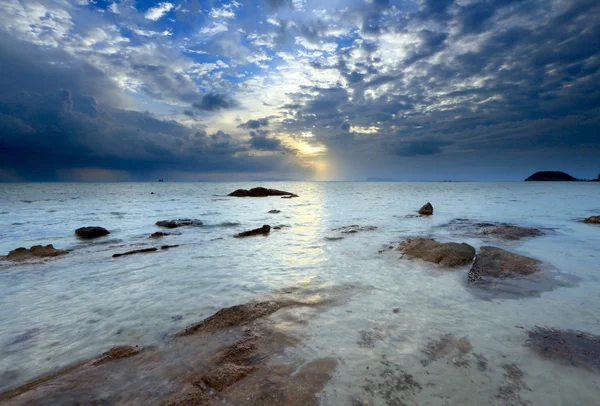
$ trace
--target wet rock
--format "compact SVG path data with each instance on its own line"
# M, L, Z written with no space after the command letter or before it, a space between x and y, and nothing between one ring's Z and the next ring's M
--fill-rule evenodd
M262 227L255 229L239 233L234 236L236 238L240 238L259 235L267 235L270 233L271 227L268 225L263 225Z
M172 235L172 233L162 232L155 232L151 234L149 238L160 238L165 236Z
M158 221L157 220L156 225L160 227L170 228L171 229L180 227L185 226L199 226L203 224L202 222L198 220L186 219L179 219L177 220L166 220Z
M427 202L426 204L419 209L418 213L421 215L432 215L433 213L433 205L432 207L431 203Z
M93 366L97 366L113 360L121 359L133 356L139 354L143 349L142 347L135 345L137 346L118 346L114 347L102 354L100 358L93 362Z
M365 348L374 348L377 341L381 341L385 339L386 336L384 332L379 326L370 331L365 330L359 331L360 337L357 343L360 347Z
M5 258L5 259L13 261L24 261L34 259L53 257L64 255L68 253L68 251L55 249L52 244L44 246L40 245L33 246L29 249L22 247L16 249L9 252Z
M483 246L477 255L468 275L468 280L471 282L482 280L482 277L507 278L530 275L540 271L540 261L495 247L487 246Z
M277 196L281 196L298 197L298 196L290 192L283 191L275 189L271 189L262 187L257 187L249 190L241 189L236 190L227 196L240 197L260 197Z
M530 389L523 380L524 374L515 364L507 364L503 366L505 370L504 378L506 383L498 388L498 393L495 398L501 400L504 404L509 405L522 406L531 405L531 402L528 401L521 398L520 393L523 390L530 390Z
M365 231L373 231L377 230L377 227L373 226L366 226L352 225L348 225L350 226L345 226L340 228L334 229L332 230L337 231L338 231L343 234L352 234Z
M244 378L254 371L256 368L252 366L240 365L230 363L226 363L220 365L208 375L202 377L202 381L208 386L218 391L221 391Z
M476 252L475 248L465 243L457 243L453 242L447 243L440 243L432 239L419 238L417 239L411 239L401 242L399 247L407 258L412 259L416 258L431 262L447 267L455 267L465 265L471 262L475 256Z
M75 233L78 237L86 239L91 239L101 237L111 233L103 227L95 226L89 226L87 227L78 228Z
M154 252L158 250L155 246L151 248L147 248L129 251L130 252L120 253L116 253L111 256L114 258L124 256L137 254L142 253Z
M272 214L278 214L282 212L279 210L271 210L267 213Z
M287 195L280 197L283 199L290 199L296 197L300 197L297 195L291 194L293 195Z
M427 357L427 359L421 360L421 365L426 366L432 362L444 358L451 360L455 366L467 366L470 362L464 357L472 351L472 347L466 336L458 339L452 334L446 334L438 340L433 340L428 343L423 352Z
M566 330L555 328L536 327L527 332L529 337L525 344L541 356L558 362L562 364L583 368L600 374L600 336L580 331Z
M422 390L421 384L415 380L413 376L405 372L401 366L390 361L384 355L380 363L382 367L381 372L376 376L372 376L365 379L366 384L362 387L366 394L376 399L382 399L386 405L401 406L406 405L405 401L408 401L407 397L414 396Z
M485 227L479 234L492 236L508 240L518 240L522 238L529 237L535 237L543 235L544 233L538 229L511 225L502 225L498 226L490 227Z
M584 220L584 223L591 224L600 224L600 216L592 216Z
M179 247L179 245L163 245L159 248L162 250L167 250L171 248Z

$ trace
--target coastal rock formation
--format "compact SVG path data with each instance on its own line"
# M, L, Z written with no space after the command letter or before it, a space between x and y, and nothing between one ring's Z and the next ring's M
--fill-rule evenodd
M85 227L79 228L74 232L78 237L86 239L91 239L101 237L111 233L103 227L91 226Z
M158 250L158 249L154 247L152 248L147 248L129 251L124 253L117 253L112 255L113 258L130 255L142 253L154 252Z
M198 220L186 219L178 219L176 220L166 220L158 221L157 220L156 225L160 227L170 228L171 229L180 227L185 226L199 226L203 224L202 222Z
M483 227L479 234L492 236L500 238L507 240L518 240L522 238L529 237L535 237L540 236L545 234L538 229L511 225L498 225L500 226L487 227Z
M155 232L151 234L149 238L160 238L165 236L172 235L171 233L163 232Z
M500 248L488 246L481 247L469 272L468 277L470 282L480 280L484 277L505 278L530 275L541 270L539 261L535 259L509 252Z
M98 366L110 361L130 357L138 354L144 349L139 346L125 346L117 346L112 348L104 353L96 360L93 363L94 366Z
M551 359L563 364L586 369L594 372L600 374L600 336L584 332L554 328L546 328L536 326L533 330L527 331L529 338L525 344L544 358Z
M267 213L272 214L278 214L282 212L279 210L271 210Z
M241 189L236 190L228 195L234 197L259 197L276 196L280 196L299 197L293 193L279 190L275 189L271 189L262 187L257 187L249 190Z
M432 239L420 238L415 239L411 239L401 242L399 248L407 258L412 259L417 258L425 261L435 263L447 267L455 267L465 265L471 262L475 256L476 252L475 248L465 243L457 243L453 242L445 243L440 243Z
M577 181L577 179L570 175L566 173L558 171L542 171L534 173L524 181Z
M432 215L433 213L433 207L431 203L427 202L426 204L419 209L418 213L421 215Z
M268 225L264 225L260 228L259 228L239 233L234 236L235 238L239 238L252 236L259 235L267 235L270 233L271 227Z
M584 220L584 223L591 224L600 224L600 216L592 216Z
M33 246L29 249L22 247L16 249L9 252L5 259L13 261L22 261L41 258L54 257L67 254L69 251L55 249L52 244L44 246L40 245Z

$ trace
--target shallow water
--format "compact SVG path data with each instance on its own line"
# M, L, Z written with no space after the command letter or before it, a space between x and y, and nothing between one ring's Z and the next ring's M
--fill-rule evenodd
M289 286L305 283L364 287L345 304L315 316L304 329L305 341L293 349L302 359L333 357L339 361L336 373L320 396L325 405L350 404L359 398L368 404L506 404L594 404L600 394L600 379L595 373L546 361L525 346L526 329L537 325L576 329L600 335L600 254L600 227L576 221L600 212L600 186L592 183L264 183L263 185L299 193L299 199L225 197L233 189L255 187L258 183L0 184L0 254L18 247L52 243L57 248L73 250L68 255L39 265L0 266L0 391L62 366L96 355L117 344L158 344L168 335L225 307L251 300ZM474 246L493 245L545 261L553 278L565 285L518 297L474 291L466 285L467 266L448 271L423 262L400 259L399 251L378 252L384 246L418 235L445 241L466 242ZM545 236L509 242L472 235L446 224L456 219L510 223L545 228ZM428 362L423 352L429 342L448 334L469 339L472 349L462 360L453 356ZM158 219L197 218L205 224L200 227L183 227L159 241L148 239ZM85 225L99 225L111 230L110 236L92 241L79 241L72 231ZM513 383L504 365L518 365L525 387L501 398L499 388ZM265 224L287 226L264 237L234 239L233 234ZM162 244L181 245L168 251L114 258L111 254ZM345 235L334 229L354 224L378 229ZM432 218L411 216L428 200L435 206ZM473 353L484 356L488 365L482 371ZM406 373L419 385L406 384ZM267 214L270 209L280 209L280 214Z

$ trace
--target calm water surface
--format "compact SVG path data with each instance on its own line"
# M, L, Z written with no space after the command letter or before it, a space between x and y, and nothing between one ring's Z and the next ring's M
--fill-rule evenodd
M295 183L276 182L262 185L299 193L299 199L225 197L233 189L259 186L251 183L0 184L0 255L17 247L51 243L57 248L73 250L69 255L40 265L0 266L0 391L75 361L92 357L117 344L157 345L170 334L227 306L248 301L282 288L300 284L344 285L361 287L348 303L317 315L305 328L305 341L292 350L306 359L328 356L340 361L336 373L319 398L324 405L351 405L356 397L375 405L394 404L379 392L368 391L369 382L382 382L382 372L391 365L411 375L421 388L402 394L406 405L508 404L561 405L600 404L600 380L598 375L543 359L523 345L528 337L521 327L550 326L600 334L600 227L576 221L600 212L600 183ZM417 235L468 243L474 246L493 245L547 261L558 280L569 281L568 286L518 298L480 295L465 285L468 266L448 271L426 263L401 259L398 252L377 252L383 247ZM445 225L456 219L509 223L546 228L546 236L513 242L477 238ZM472 358L468 366L444 358L423 366L425 344L447 334L468 338L475 353L488 360L484 371ZM158 242L148 238L157 219L196 218L205 224L200 227L186 227ZM499 388L507 383L505 364L519 366L526 386L509 400L498 398ZM108 237L91 241L78 241L73 232L77 227L97 224L112 231ZM112 258L114 253L163 244L181 244L177 249L151 254ZM235 233L267 224L285 226L266 237L233 239ZM354 224L376 226L377 231L344 235L333 229ZM427 200L435 206L435 215L427 219L411 216ZM282 210L280 214L267 214L270 209Z

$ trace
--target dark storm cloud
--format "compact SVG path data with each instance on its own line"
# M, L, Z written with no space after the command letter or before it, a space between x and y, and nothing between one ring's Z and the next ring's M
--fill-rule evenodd
M238 126L239 128L250 129L259 129L260 127L264 127L269 125L269 122L267 118L262 118L258 119L253 119L239 125Z
M442 147L446 146L451 145L451 142L432 139L427 140L417 140L403 141L393 149L395 153L400 156L432 155L442 153Z
M193 107L200 110L211 111L217 111L217 110L235 107L238 103L231 99L230 99L224 95L212 93L210 93L203 96L200 102L192 103Z

